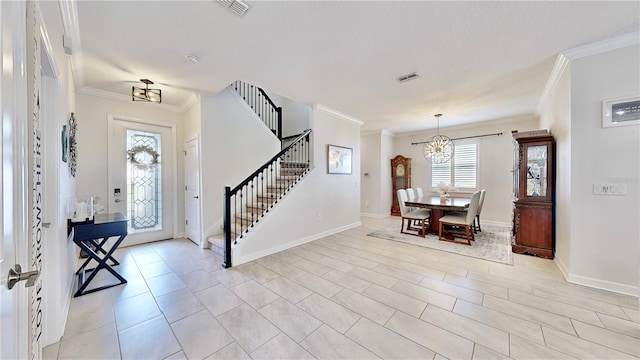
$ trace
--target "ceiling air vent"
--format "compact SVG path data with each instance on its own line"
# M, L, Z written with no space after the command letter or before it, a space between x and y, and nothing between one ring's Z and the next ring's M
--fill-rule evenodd
M249 6L246 2L239 0L217 0L219 1L217 2L226 7L232 12L241 17L248 11L249 7Z
M403 75L397 78L398 81L402 83L405 82L418 78L420 76L415 72L409 74Z

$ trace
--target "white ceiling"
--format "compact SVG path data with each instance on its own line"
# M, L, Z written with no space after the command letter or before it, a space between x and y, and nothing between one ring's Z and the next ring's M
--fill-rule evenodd
M435 127L434 113L444 113L440 127L534 113L557 56L562 51L621 35L640 32L640 2L586 1L556 2L476 2L248 1L252 8L241 19L216 2L212 1L80 1L76 2L79 42L74 43L74 56L82 60L75 79L81 79L80 91L100 90L130 97L131 85L140 85L139 78L150 78L163 90L163 103L183 108L193 93L215 94L235 80L244 80L281 95L306 103L318 103L364 121L363 130L413 131ZM415 70L421 76L417 79L401 84L395 78ZM192 65L184 58L188 54L198 55L200 62Z

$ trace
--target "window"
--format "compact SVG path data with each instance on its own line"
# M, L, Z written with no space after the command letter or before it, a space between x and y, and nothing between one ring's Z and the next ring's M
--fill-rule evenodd
M432 172L431 183L432 190L437 191L440 183L448 184L452 188L463 191L468 191L477 190L478 146L477 142L471 142L473 143L455 144L454 154L449 162L442 164L431 164L431 168Z

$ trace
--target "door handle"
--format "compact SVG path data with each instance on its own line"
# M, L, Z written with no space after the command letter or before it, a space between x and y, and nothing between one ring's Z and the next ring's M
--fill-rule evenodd
M18 282L26 280L25 287L30 287L34 285L39 275L39 271L38 270L26 272L22 272L21 266L19 264L15 264L15 269L10 269L7 280L7 285L8 289L12 289Z
M199 196L195 196L192 198L196 199L199 199Z

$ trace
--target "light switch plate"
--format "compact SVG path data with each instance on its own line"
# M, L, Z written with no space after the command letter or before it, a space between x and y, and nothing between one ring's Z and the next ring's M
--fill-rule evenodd
M626 184L593 184L593 191L594 195L626 195L627 191Z

